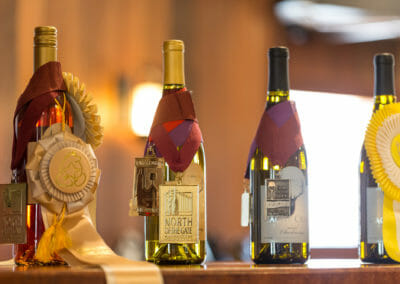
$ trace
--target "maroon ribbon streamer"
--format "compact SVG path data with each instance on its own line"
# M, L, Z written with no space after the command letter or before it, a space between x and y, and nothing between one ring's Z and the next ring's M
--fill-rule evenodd
M163 98L160 100L150 133L149 140L154 143L158 151L165 159L171 169L175 172L182 172L187 169L200 146L202 139L201 131L197 122L192 101L190 92L185 90L176 91L176 92L164 94ZM177 147L169 135L163 124L172 121L176 121L178 120L190 120L194 121L191 130L179 151Z
M30 80L29 84L19 98L14 114L14 133L12 155L11 169L21 168L24 156L26 156L27 144L31 141L35 141L35 127L43 112L50 107L54 103L54 99L62 93L67 91L62 75L61 66L60 62L48 62L37 69ZM18 117L18 125L16 126L16 121ZM18 128L18 136L15 127Z
M256 149L259 148L264 155L269 158L270 163L284 167L291 156L303 145L303 141L300 128L300 124L297 111L294 102L288 101L279 104L264 112L258 127L256 135L253 141L249 152L245 177L249 178L249 167L250 161Z

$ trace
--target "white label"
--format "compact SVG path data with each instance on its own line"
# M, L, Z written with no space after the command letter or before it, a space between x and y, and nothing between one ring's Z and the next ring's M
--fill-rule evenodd
M269 180L265 180L265 185L261 187L261 199L263 203L263 211L261 215L261 243L277 242L284 243L297 243L308 242L309 238L308 233L308 193L304 175L301 170L296 167L286 167L280 171L279 175L280 179Z
M366 194L367 202L367 209L366 207L367 215L367 243L376 243L383 240L382 234L383 212L383 200L384 196L382 190L378 187L367 187L367 196Z

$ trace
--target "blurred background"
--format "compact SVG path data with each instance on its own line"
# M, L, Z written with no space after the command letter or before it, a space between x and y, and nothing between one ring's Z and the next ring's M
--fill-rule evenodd
M182 39L185 43L186 84L193 92L193 98L204 139L207 164L207 193L208 237L216 259L248 259L248 228L240 228L240 204L243 176L250 144L264 108L267 86L267 49L273 46L284 45L290 48L290 79L293 99L297 102L308 155L310 188L310 236L312 249L349 249L355 257L358 238L358 183L357 166L365 128L372 111L373 79L372 55L379 52L392 52L397 60L400 49L400 7L395 0L367 1L358 0L304 1L242 0L84 0L55 1L47 0L0 0L0 148L0 183L9 183L11 174L10 169L12 134L12 118L17 99L30 79L33 68L33 29L39 25L52 25L58 28L58 55L64 71L71 72L81 79L95 98L105 127L105 142L96 152L103 175L98 189L97 220L98 230L110 246L134 258L140 258L143 250L143 218L128 216L130 199L132 194L134 158L143 154L145 139L132 132L131 124L136 120L132 105L134 89L143 83L162 83L162 42L167 39ZM0 260L11 257L11 246L0 245ZM400 83L396 76L396 87Z

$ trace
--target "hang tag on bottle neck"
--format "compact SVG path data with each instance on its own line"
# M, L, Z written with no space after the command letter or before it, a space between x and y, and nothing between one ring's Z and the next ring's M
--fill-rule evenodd
M147 149L145 157L141 158L135 158L135 176L133 196L130 202L130 216L158 216L159 206L158 202L159 198L159 186L164 182L164 158L160 158L156 156L154 148L150 145Z
M241 226L243 227L247 227L249 226L250 208L250 198L249 187L249 183L248 179L245 179L244 182L243 186L244 188L244 192L242 193L241 202Z
M26 233L26 204L27 188L26 183L16 183L14 184L0 184L0 243L13 244L21 244L26 243L27 238Z

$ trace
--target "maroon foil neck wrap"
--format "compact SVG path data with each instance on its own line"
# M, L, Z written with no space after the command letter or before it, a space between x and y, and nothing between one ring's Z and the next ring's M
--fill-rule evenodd
M194 108L190 92L184 89L172 93L168 92L163 96L159 103L153 122L149 137L149 140L154 143L158 151L165 159L171 169L175 172L183 172L190 164L202 141L202 135L196 119ZM190 120L194 122L180 150L176 148L180 145L175 145L163 124L174 121L179 121L182 120Z
M279 104L264 112L260 122L249 152L246 171L245 178L249 178L249 170L250 162L257 148L261 151L263 155L269 158L270 164L284 167L291 156L295 154L299 148L303 145L303 141L301 133L300 124L296 108L295 103L291 101L287 101Z
M67 90L62 76L61 65L59 62L48 62L37 69L30 80L29 84L19 98L17 104L14 114L14 133L12 155L11 169L20 168L23 160L26 154L27 143L35 140L35 127L43 112L53 104L56 97ZM19 126L16 126L15 122L17 117ZM16 127L18 127L18 139L16 135Z
M196 118L194 107L191 97L191 92L186 90L180 90L173 92L169 91L165 94L164 94L159 103L153 120L152 129L157 125L172 121L183 120L187 119L190 120L197 121Z

